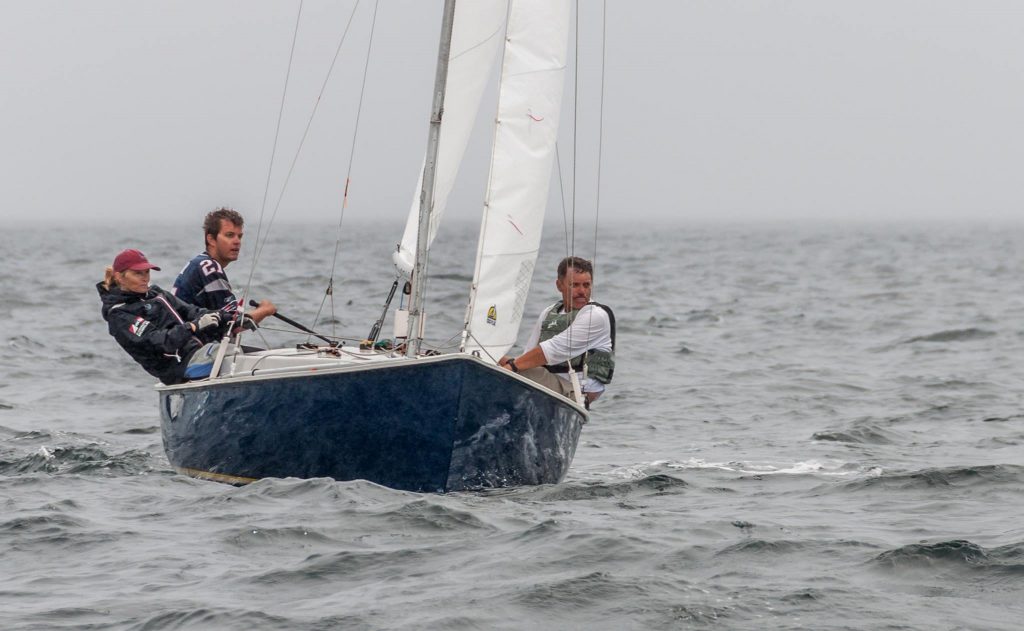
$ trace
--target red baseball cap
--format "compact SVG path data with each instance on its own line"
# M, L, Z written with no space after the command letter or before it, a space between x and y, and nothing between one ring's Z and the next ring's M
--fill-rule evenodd
M129 270L139 271L152 269L160 271L160 268L150 263L144 254L140 251L136 249L126 249L119 253L115 258L113 264L113 271L120 273Z

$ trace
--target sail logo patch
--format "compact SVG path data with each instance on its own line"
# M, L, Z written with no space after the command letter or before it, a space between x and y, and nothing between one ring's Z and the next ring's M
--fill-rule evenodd
M137 336L137 337L141 337L146 329L150 325L150 321L146 320L142 317L138 317L129 327L130 332Z
M487 311L487 315L486 322L492 326L496 326L497 318L496 305L491 305Z

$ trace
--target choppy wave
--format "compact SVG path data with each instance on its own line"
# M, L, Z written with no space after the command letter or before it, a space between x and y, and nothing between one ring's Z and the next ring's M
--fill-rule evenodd
M165 631L199 629L260 629L279 630L293 629L298 621L293 617L268 614L246 608L216 607L199 607L197 608L180 608L151 616L126 628L141 631ZM359 616L336 621L340 623L361 622Z
M652 463L674 469L704 469L724 471L744 475L798 475L855 476L867 473L873 475L875 471L874 466L866 469L858 465L843 461L822 462L818 461L811 461L781 464L738 462L708 462L698 459L692 459L685 462L670 462Z
M620 497L631 497L670 494L683 492L688 485L684 480L669 475L655 474L636 479L610 483L606 482L601 482L578 484L569 483L546 488L533 494L533 498L549 501L568 501L589 500L597 498Z
M7 339L7 344L11 349L20 351L23 350L42 350L47 347L40 341L33 337L26 335L16 335Z
M812 435L813 440L829 441L858 444L884 445L905 442L905 437L900 434L873 424L866 424L850 429L833 431L817 432Z
M875 567L890 570L912 570L963 569L978 572L995 572L1001 575L1024 578L1024 543L1019 543L987 549L968 540L949 540L932 543L912 544L884 552L875 557L872 562Z
M970 327L972 328L945 330L930 334L912 337L904 342L908 344L923 342L928 343L957 342L980 340L996 336L996 332Z
M989 417L982 419L982 422L996 422L1000 423L1009 422L1019 422L1024 420L1024 414L1013 414L1015 415L1001 416L997 416Z
M0 475L14 475L32 473L104 475L137 475L153 470L153 457L147 452L133 449L118 453L109 453L103 448L97 445L66 447L49 447L44 445L29 453L17 452L8 449L0 453Z
M918 471L900 472L886 472L874 477L860 479L843 483L841 489L847 491L884 488L892 490L909 491L939 487L962 488L982 487L987 488L998 485L1015 485L1024 484L1024 466L1016 465L982 465L975 467L963 467L931 468Z
M391 568L397 566L419 565L424 563L428 557L440 558L443 553L439 551L404 549L393 550L349 550L327 554L315 554L306 558L293 568L273 570L254 577L254 581L271 585L285 583L295 586L305 583L322 583L340 580L385 580L392 572Z
M608 572L590 572L546 581L540 581L517 596L516 601L523 606L550 609L561 607L576 609L586 606L601 605L607 606L612 603L627 603L645 595L645 588L627 577L620 577Z
M118 432L127 435L145 435L156 434L160 432L160 428L156 425L151 425L153 426L130 428Z

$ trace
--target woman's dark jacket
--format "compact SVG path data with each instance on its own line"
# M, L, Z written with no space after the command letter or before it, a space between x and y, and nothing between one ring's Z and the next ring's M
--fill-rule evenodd
M167 385L185 382L184 373L190 355L203 346L204 341L193 333L188 323L209 311L189 304L156 286L151 286L146 295L123 291L120 287L104 288L103 283L96 283L102 302L102 317L107 321L109 332L126 352L149 373ZM219 332L213 332L206 341L213 341ZM227 322L222 322L221 329L226 328Z

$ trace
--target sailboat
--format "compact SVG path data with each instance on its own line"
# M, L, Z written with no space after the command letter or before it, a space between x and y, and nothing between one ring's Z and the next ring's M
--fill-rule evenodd
M335 344L253 351L237 343L222 343L211 378L159 388L162 437L168 459L178 472L237 485L268 477L363 479L396 489L437 492L561 482L570 467L587 413L585 406L500 367L496 362L515 342L537 256L554 155L566 63L570 16L569 0L445 0L426 156L413 209L393 261L400 273L411 274L410 309L395 320L407 320L405 349L382 350L369 343L354 348ZM490 169L474 272L458 350L440 354L421 350L428 253L493 67L500 58L501 74Z

